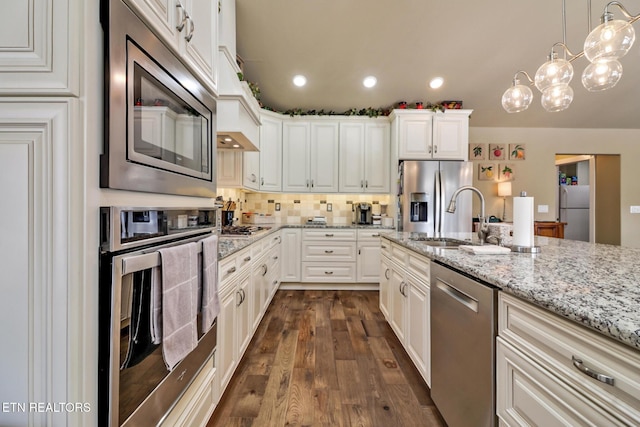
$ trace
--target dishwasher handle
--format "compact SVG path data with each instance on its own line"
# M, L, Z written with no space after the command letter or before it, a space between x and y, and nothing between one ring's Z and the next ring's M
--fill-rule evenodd
M462 304L471 310L477 313L478 311L478 300L471 297L438 277L436 280L437 281L436 286L439 289L444 293L453 299Z

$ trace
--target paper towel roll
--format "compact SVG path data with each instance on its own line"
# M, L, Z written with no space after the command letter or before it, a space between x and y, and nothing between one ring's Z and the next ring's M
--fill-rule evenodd
M530 247L534 246L534 197L513 197L513 245L517 246Z

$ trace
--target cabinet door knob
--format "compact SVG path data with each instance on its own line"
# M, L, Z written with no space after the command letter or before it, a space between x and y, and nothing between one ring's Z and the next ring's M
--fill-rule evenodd
M434 145L434 153L437 153L438 152L438 148L437 145Z
M246 262L251 261L251 258L252 257L248 256L244 258L245 263Z
M235 266L230 268L227 271L228 274L234 273L236 271L236 267Z
M389 279L389 275L388 274L390 270L388 268L386 269L384 274L386 279L388 280Z

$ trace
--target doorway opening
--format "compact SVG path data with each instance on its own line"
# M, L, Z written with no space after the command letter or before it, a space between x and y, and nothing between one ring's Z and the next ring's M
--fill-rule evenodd
M620 155L578 154L556 154L555 160L558 182L556 197L558 202L556 214L558 221L566 223L565 228L565 238L600 243L620 245L621 239Z

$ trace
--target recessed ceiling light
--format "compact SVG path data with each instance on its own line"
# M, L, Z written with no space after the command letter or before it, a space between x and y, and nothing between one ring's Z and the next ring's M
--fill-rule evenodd
M240 146L240 145L236 143L237 144L233 144L234 149L235 148L239 148Z
M233 141L232 138L228 137L225 137L224 140L225 142L229 142Z
M429 85L432 89L436 89L440 88L443 84L444 80L442 77L437 77L435 78L434 78L430 81Z
M295 86L301 87L305 85L307 81L306 77L305 77L302 75L296 75L295 77L294 75L293 82Z
M368 88L371 88L375 86L377 82L377 80L376 78L372 76L367 76L363 81L363 85Z

